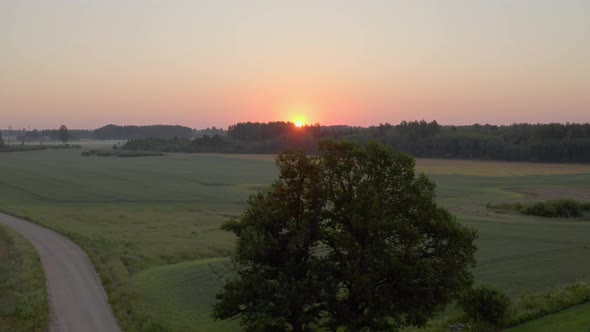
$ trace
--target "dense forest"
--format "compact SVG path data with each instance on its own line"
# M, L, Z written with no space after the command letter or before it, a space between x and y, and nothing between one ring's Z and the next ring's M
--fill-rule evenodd
M323 139L347 140L360 142L377 141L419 157L494 160L554 162L590 162L590 124L567 123L537 124L489 125L443 126L434 121L404 121L396 125L387 123L366 127L308 125L300 128L289 122L255 123L251 122L239 123L229 126L227 130L215 127L197 130L182 126L157 125L151 126L125 126L109 125L93 130L69 130L70 141L85 139L118 140L128 140L123 149L148 150L168 152L272 153L295 149L315 152L318 142ZM59 130L11 130L2 132L5 144L53 141L59 140Z
M161 125L139 126L127 125L129 126L121 126L110 124L94 130L78 129L69 129L68 132L71 141L86 139L109 140L124 140L142 138L185 138L189 139L195 136L193 129L184 126L174 125ZM38 142L59 141L59 129L30 130L24 129L10 129L1 131L5 137L11 137L15 143L30 142ZM205 132L214 132L218 129L206 129Z
M276 153L290 149L300 149L310 152L314 152L320 139L334 139L358 141L365 143L371 140L381 142L402 151L419 157L548 162L590 162L590 124L515 124L507 126L487 125L443 126L435 122L418 121L408 122L404 121L397 125L387 123L372 127L326 126L313 125L299 128L288 122L254 123L239 123L229 127L225 137L221 135L206 135L193 139L184 138L162 139L133 139L122 147L128 149L153 150L175 152L269 153Z

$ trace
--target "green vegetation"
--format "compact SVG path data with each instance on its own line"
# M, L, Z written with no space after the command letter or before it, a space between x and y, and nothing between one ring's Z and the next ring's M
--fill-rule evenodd
M0 153L5 152L19 152L36 151L40 150L59 149L77 149L81 148L81 145L64 144L62 145L24 145L20 144L14 145L8 145L0 145Z
M509 320L506 326L513 326L545 316L549 314L556 313L573 306L590 302L590 283L586 282L580 282L563 288L559 288L544 294L523 296L511 311Z
M488 324L490 326L500 326L506 319L510 303L510 299L503 293L499 290L482 285L468 291L459 301L459 306L471 321L478 323Z
M270 185L278 173L271 156L195 154L171 154L156 158L88 158L80 156L80 151L65 149L3 154L0 158L0 210L40 223L67 235L87 251L102 278L120 323L128 331L138 331L148 325L165 327L175 331L236 331L238 322L215 322L210 317L215 295L226 280L224 263L234 250L234 235L219 229L230 216L239 216L245 209L248 196ZM544 219L526 215L498 213L485 208L486 203L554 199L555 195L582 201L590 200L590 167L581 165L481 162L450 160L417 160L418 170L425 170L437 184L437 201L466 225L478 229L477 265L473 270L476 282L485 282L505 292L515 301L523 294L541 292L590 276L590 265L584 263L590 253L590 223L566 219ZM208 258L220 260L203 264Z
M573 307L555 314L548 315L536 320L511 328L504 330L504 332L553 332L557 331L562 332L586 332L590 331L590 303L586 304Z
M19 332L23 331L38 332L46 331L48 319L48 307L44 273L37 253L31 244L19 234L5 226L0 226L0 330L10 332Z
M150 313L150 317L142 327L142 331L157 327L162 322L166 322L165 326L175 331L197 331L201 332L216 331L224 331L231 332L237 329L236 322L212 321L210 314L211 306L215 301L217 292L232 274L230 270L231 264L229 258L215 258L201 259L182 263L155 267L139 272L133 279L133 283L142 295L144 301L138 303L140 311ZM200 287L195 287L196 283Z
M472 284L470 269L474 264L476 231L459 223L447 210L437 205L434 192L435 184L423 174L416 174L414 157L396 152L382 144L370 143L365 146L345 142L325 141L320 144L318 154L309 156L301 152L284 153L276 157L280 175L270 188L250 198L246 210L239 219L233 219L224 224L223 229L233 232L237 236L236 250L232 257L237 275L225 284L214 307L214 317L221 319L238 318L246 331L310 331L316 329L355 331L394 331L409 325L423 325L441 308Z
M82 152L81 156L90 156L111 157L111 156L118 157L144 157L161 156L165 155L161 152L150 151L128 150L119 150L113 149L115 150L89 150Z
M513 211L524 214L552 218L581 218L590 219L590 202L586 203L571 199L559 199L557 200L551 200L527 204L519 203L510 203L488 204L487 207L491 209L509 211Z
M64 144L66 144L70 138L69 132L67 127L65 125L61 125L58 131L58 139Z
M169 152L263 153L278 153L291 149L302 149L306 151L316 151L318 142L325 139L359 141L365 143L372 140L394 147L398 151L406 152L418 157L437 158L546 162L590 162L590 123L578 124L573 123L563 124L514 124L509 126L485 125L476 124L469 126L441 126L437 122L415 121L408 122L403 121L397 125L386 123L378 126L364 127L307 125L299 128L290 122L240 123L230 126L224 136L220 134L206 135L195 139L163 138L148 138L129 141L124 147L130 149L153 150Z
M486 286L480 286L472 291L459 301L460 310L456 310L448 317L431 323L423 332L439 332L448 331L450 326L470 327L469 331L480 332L493 332L512 327L506 331L520 330L521 326L539 326L538 322L543 321L552 315L557 314L550 320L555 324L568 324L568 322L560 321L561 312L573 307L585 307L590 301L590 282L578 282L573 284L546 292L531 295L525 294L511 304L507 297L497 290ZM573 317L574 321L589 321L583 317ZM572 312L565 316L572 317Z

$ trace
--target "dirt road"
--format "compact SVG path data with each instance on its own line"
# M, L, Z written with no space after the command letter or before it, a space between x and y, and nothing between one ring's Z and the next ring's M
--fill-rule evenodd
M31 242L38 252L46 274L50 312L49 332L117 332L121 330L114 316L99 278L86 253L71 241L63 236L46 228L24 220L0 213L0 224L7 225L20 233Z

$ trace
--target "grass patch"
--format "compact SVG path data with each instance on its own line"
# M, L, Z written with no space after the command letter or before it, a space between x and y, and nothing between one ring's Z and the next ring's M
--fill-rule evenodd
M111 157L145 157L161 156L165 155L161 152L152 151L130 150L90 150L82 152L81 156L88 156Z
M204 259L166 266L150 268L137 274L133 279L133 285L141 290L141 297L139 302L145 312L154 313L151 317L165 329L176 331L235 331L239 329L238 321L229 322L225 321L212 321L210 315L217 291L225 282L230 274L228 268L229 258L214 258L212 259Z
M30 243L20 235L6 226L0 226L0 331L16 332L25 331L39 332L47 330L48 316L48 306L44 272L38 254Z

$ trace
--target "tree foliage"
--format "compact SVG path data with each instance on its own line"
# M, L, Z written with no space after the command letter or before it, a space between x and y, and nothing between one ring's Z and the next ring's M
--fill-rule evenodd
M184 126L176 125L162 125L140 126L134 126L130 125L126 126L121 126L110 124L94 130L92 133L93 138L106 140L123 139L155 138L163 139L182 138L191 138L193 133L192 129Z
M330 139L365 142L373 140L419 157L550 162L590 162L590 124L577 124L573 123L561 124L514 124L509 126L485 125L476 124L467 126L442 126L435 121L429 122L423 121L402 121L398 126L387 123L366 128L345 126L322 126L316 125L297 128L291 123L285 122L253 123L240 123L230 126L224 135L217 131L214 135L225 136L220 139L223 143L216 145L199 139L182 141L172 141L171 137L163 141L143 140L137 143L151 150L165 148L171 151L197 152L262 153L278 153L287 149L302 149L315 154L319 140ZM152 143L151 147L144 146Z
M63 142L64 144L67 143L70 138L69 135L68 129L65 125L61 125L59 129L58 136L59 140Z
M459 305L471 320L477 322L483 322L494 326L498 326L505 320L510 304L510 299L503 293L493 288L483 285L482 285L470 290L463 296L459 302Z
M222 319L239 317L248 331L307 331L320 327L334 331L343 328L348 331L375 330L391 330L408 325L420 325L471 283L472 277L469 269L473 262L475 232L463 226L448 212L435 203L435 184L425 176L414 174L414 159L375 142L364 147L346 142L326 141L321 143L317 156L307 156L300 152L284 153L277 158L280 175L271 188L250 198L247 209L239 220L231 220L224 225L224 229L234 232L238 239L233 259L238 275L225 285L214 308L214 317Z

